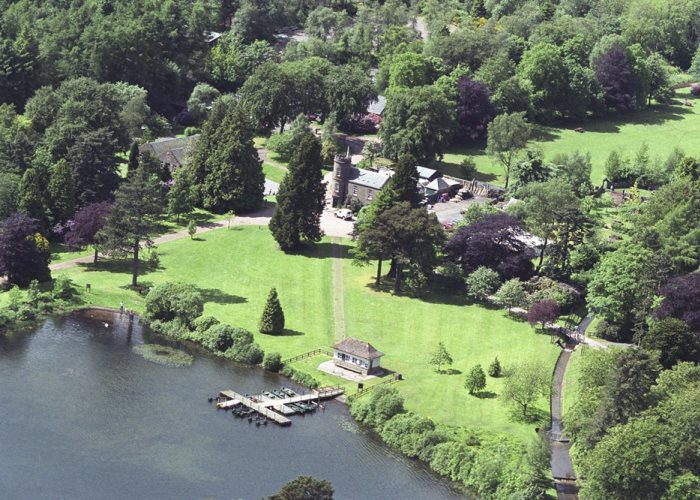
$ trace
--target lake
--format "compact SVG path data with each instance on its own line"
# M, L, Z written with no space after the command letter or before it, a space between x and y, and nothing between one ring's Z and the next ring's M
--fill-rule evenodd
M195 359L190 365L176 367L154 363L139 355L133 347L146 343L179 346L118 315L108 318L110 326L84 312L48 319L30 332L0 335L0 489L2 498L232 498L257 499L275 493L284 483L302 474L332 481L338 499L420 499L463 498L462 494L423 466L384 446L379 439L357 427L344 404L328 401L325 410L304 416L293 416L292 427L283 428L273 424L258 427L210 405L206 398L225 388L246 394L284 386L297 387L286 379L262 370L243 367L189 348Z

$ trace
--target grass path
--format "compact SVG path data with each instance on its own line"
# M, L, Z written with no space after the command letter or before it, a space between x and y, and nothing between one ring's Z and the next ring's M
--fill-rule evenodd
M335 328L334 341L337 342L345 338L345 320L343 266L344 248L339 237L332 238L333 272L333 293L334 315L334 322Z

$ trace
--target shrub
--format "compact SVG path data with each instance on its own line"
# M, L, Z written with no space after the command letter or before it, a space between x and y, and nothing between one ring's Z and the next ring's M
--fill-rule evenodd
M287 365L279 372L284 376L289 378L293 381L312 389L319 387L320 383L312 376L304 372L299 371L288 365Z
M501 282L499 275L496 271L484 266L481 266L466 277L467 293L473 299L481 301L486 300L487 297L491 295L498 289Z
M476 173L477 173L477 169L476 164L472 158L466 156L459 165L459 173L462 177L462 178L466 180L470 180L474 178Z
M234 346L234 330L229 324L218 324L213 326L204 333L203 344L210 349L220 352L228 351L227 350Z
M454 441L448 441L435 446L430 464L431 469L441 475L448 477L454 481L459 481L463 483L467 481L476 453L472 448L465 443Z
M515 278L504 283L499 289L496 294L496 300L499 305L507 308L509 312L514 307L521 307L525 305L527 297L521 281Z
M621 330L619 326L608 322L603 320L596 325L595 332L595 336L601 338L612 341L618 341L622 339L622 335Z
M693 83L695 84L692 84L690 89L691 95L695 96L699 96L700 94L700 85L697 84L697 83Z
M502 372L502 368L500 363L497 357L496 357L493 362L489 365L488 371L488 375L494 378L498 378L501 374Z
M252 342L247 344L235 345L225 353L227 357L237 362L245 364L254 365L261 363L263 361L264 353L257 343Z
M60 276L55 278L53 282L52 294L55 299L65 300L69 300L74 296L75 290L72 281L68 278L64 276Z
M385 423L380 432L382 439L389 445L399 449L403 453L409 457L416 457L421 453L425 453L425 439L428 434L435 430L436 426L432 420L424 418L412 413L405 413L395 415Z
M151 289L146 297L146 317L152 320L171 321L177 318L185 325L191 326L193 321L203 313L203 300L201 295L194 287L190 285L167 282L156 286Z
M260 333L273 334L279 334L283 332L284 328L285 320L283 311L277 295L276 288L271 288L260 322L259 329Z
M5 308L0 310L0 328L6 327L12 323L16 320L16 313L9 309Z
M36 319L37 315L36 310L30 305L23 305L19 307L16 313L16 319L19 321L32 321Z
M200 133L200 129L197 127L191 126L184 128L184 136L189 137Z
M218 319L212 316L200 316L192 322L194 329L199 335L203 336L207 330L214 326L219 324L220 322Z
M469 394L473 394L479 392L485 388L486 384L486 380L484 372L480 364L476 364L470 371L467 375L465 382L465 388L468 390Z
M393 416L404 412L404 400L396 388L386 387L379 387L373 391L368 399L355 401L351 407L351 414L357 420L376 429L380 427Z
M275 352L269 353L265 356L263 363L263 368L269 371L274 372L279 372L284 366L283 362L282 362L280 353Z
M160 266L160 260L158 252L156 250L152 250L149 254L148 261L149 268L156 269Z

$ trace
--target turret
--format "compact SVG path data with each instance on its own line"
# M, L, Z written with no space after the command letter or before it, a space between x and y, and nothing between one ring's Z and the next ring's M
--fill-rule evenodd
M345 202L347 194L348 184L352 167L349 153L345 155L340 154L335 156L334 160L333 175L333 206L342 206Z

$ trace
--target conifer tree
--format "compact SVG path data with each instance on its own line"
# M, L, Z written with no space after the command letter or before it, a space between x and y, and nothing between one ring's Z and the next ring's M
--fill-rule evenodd
M496 378L500 377L502 370L501 364L500 363L497 356L494 360L489 366L488 371L489 376Z
M168 213L175 216L179 222L181 215L186 215L192 212L194 208L192 188L191 180L187 170L183 169L179 169L175 174L174 179L174 183L167 194L168 208Z
M391 178L389 184L396 197L396 202L406 201L410 203L413 208L418 207L423 198L418 189L419 175L416 168L417 162L415 158L409 154L404 154L399 157L394 174Z
M144 169L138 169L131 178L116 191L114 205L106 220L106 224L99 234L100 246L108 252L119 254L132 254L133 258L132 275L132 286L137 286L139 267L139 253L142 242L150 243L150 237L155 230L158 219L163 211L164 200L162 185L155 176L149 176Z
M137 141L134 141L130 147L128 160L127 167L127 176L130 177L138 169L139 165L139 145Z
M263 200L264 190L264 176L261 163L253 143L252 127L249 117L238 104L222 97L216 101L209 118L204 124L200 138L197 142L192 161L189 167L196 190L199 206L217 213L225 213L231 209L237 213L251 211L259 208Z
M39 222L40 231L46 230L47 224L47 213L45 185L38 169L34 168L29 168L24 173L20 182L19 199L19 207L21 211L29 215Z
M63 222L67 221L74 213L75 209L75 200L74 187L71 169L66 161L62 159L57 162L52 168L48 188L51 205L51 212L54 223Z
M285 322L284 313L277 294L276 288L273 287L270 291L260 322L259 331L266 334L279 334L283 332Z
M321 147L319 142L309 130L301 140L289 163L289 171L281 183L277 196L277 208L270 222L270 230L284 252L297 249L300 245L302 237L307 241L316 242L320 240L323 234L320 228L320 219L323 209L326 184L322 182L323 176L322 172Z
M486 385L486 380L485 375L482 368L480 364L476 364L470 371L467 375L465 382L465 387L468 391L472 395L484 389Z

